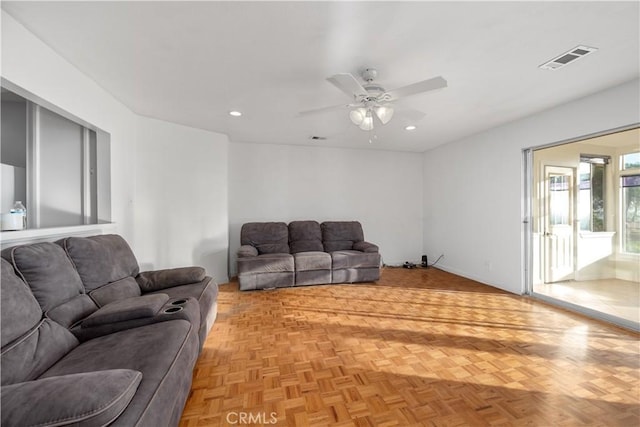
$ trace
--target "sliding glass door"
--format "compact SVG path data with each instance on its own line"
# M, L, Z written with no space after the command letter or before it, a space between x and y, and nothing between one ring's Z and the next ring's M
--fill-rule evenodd
M535 296L640 331L640 146L640 129L634 128L623 131L538 149L531 149L527 154L527 207L529 211L526 234L527 271L528 291Z

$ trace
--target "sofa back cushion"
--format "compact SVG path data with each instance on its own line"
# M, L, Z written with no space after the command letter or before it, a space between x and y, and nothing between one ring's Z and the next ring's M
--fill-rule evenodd
M364 241L363 231L360 223L356 221L328 221L321 224L323 245L326 252L332 252L342 250L352 250L354 243Z
M315 221L294 221L289 224L289 244L291 253L307 252L312 251L322 251L324 250L322 242L322 231L319 223Z
M42 312L40 307L27 286L19 277L15 275L13 267L8 261L1 259L1 290L0 294L1 298L0 316L1 326L1 347L15 340L27 332L40 322L42 316Z
M136 278L135 278L129 276L122 279L97 288L89 292L91 298L100 308L110 303L124 299L141 295L141 289Z
M42 310L28 286L15 274L13 266L3 258L0 284L1 335L1 350L0 363L2 367L1 374L1 384L4 385L33 380L43 373L78 344L77 339L66 329L50 319L43 319Z
M241 229L241 245L250 245L255 247L258 251L259 255L265 254L282 253L290 253L288 230L287 224L283 222L254 222L244 224Z
M67 328L71 328L83 319L98 310L98 305L94 302L90 296L86 294L81 294L49 310L45 314L45 316L53 320L59 324Z
M1 255L12 264L19 277L28 285L43 311L54 308L84 293L81 279L70 260L59 246L50 242L32 244L13 247L3 250Z
M70 237L57 242L66 252L74 264L82 280L85 290L89 292L102 286L129 277L135 277L139 271L139 267L136 258L127 242L120 235L99 235L90 237Z

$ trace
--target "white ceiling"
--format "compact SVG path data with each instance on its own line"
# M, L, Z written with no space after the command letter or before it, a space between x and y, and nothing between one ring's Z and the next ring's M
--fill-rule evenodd
M143 2L2 2L2 8L65 58L138 114L228 134L233 142L296 144L412 151L422 151L639 77L640 47L639 2ZM427 114L413 133L403 130L408 120L395 116L388 125L377 127L377 139L369 145L367 133L352 125L346 112L332 112L304 118L295 117L299 111L349 102L347 97L324 79L332 74L349 72L356 75L365 67L378 68L378 81L389 90L440 75L448 80L449 88L400 100L397 107L415 108ZM580 44L600 48L596 52L557 71L540 70L537 66ZM238 119L226 113L237 108L245 114ZM312 142L311 135L326 136L326 141Z

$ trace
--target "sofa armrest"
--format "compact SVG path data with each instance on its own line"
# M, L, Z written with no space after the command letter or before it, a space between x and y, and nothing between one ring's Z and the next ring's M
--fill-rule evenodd
M110 303L99 309L83 320L81 324L82 328L87 328L138 319L152 317L156 315L169 299L168 295L160 293L161 294L154 294L128 298Z
M200 282L205 279L206 275L205 269L201 267L183 267L179 268L141 272L136 276L136 280L143 293L157 291L171 287Z
M8 426L62 426L66 425L85 426L107 425L119 417L129 404L136 392L143 375L138 371L123 369L115 369L52 377L4 386L1 389L2 410L1 415L1 424Z
M367 253L375 253L379 252L379 247L376 245L372 243L364 241L360 241L355 243L354 242L353 249L356 250Z
M258 250L254 246L248 245L243 245L238 249L237 253L237 257L240 258L258 256Z

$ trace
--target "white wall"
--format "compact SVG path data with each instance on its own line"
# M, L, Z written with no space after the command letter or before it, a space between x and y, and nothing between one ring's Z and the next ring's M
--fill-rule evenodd
M111 217L116 226L115 232L119 233L128 241L138 258L142 268L161 268L195 264L202 265L220 282L226 281L228 231L227 216L227 140L225 136L141 117L135 114L48 47L2 10L2 77L42 99L109 133L111 137Z
M133 113L80 71L61 57L2 10L2 66L1 71L2 77L42 99L102 129L111 134L111 191L112 220L117 224L117 231L135 248L133 237L134 222L133 218L134 206L135 171L136 117Z
M0 163L0 213L7 213L13 208L16 201L20 201L25 205L26 197L26 168L16 167L8 164Z
M0 156L2 163L21 168L26 168L26 132L27 128L26 109L26 102L6 101L3 100L1 104L2 130L0 134L1 142L1 151Z
M424 250L432 260L443 252L445 256L439 265L446 270L516 293L524 293L522 256L523 220L522 148L535 147L640 122L640 87L638 79L610 89L554 108L429 151L424 154Z
M139 117L138 124L136 183L135 228L136 254L142 270L169 268L190 265L201 265L221 284L227 281L227 255L228 235L227 172L228 138L224 135L147 118Z
M236 274L235 256L240 240L239 232L243 223L254 221L278 221L289 222L293 220L357 220L362 223L366 240L378 244L385 263L392 264L419 260L422 253L422 160L420 155L411 153L265 144L231 143L230 149L229 202L230 242L230 275Z

